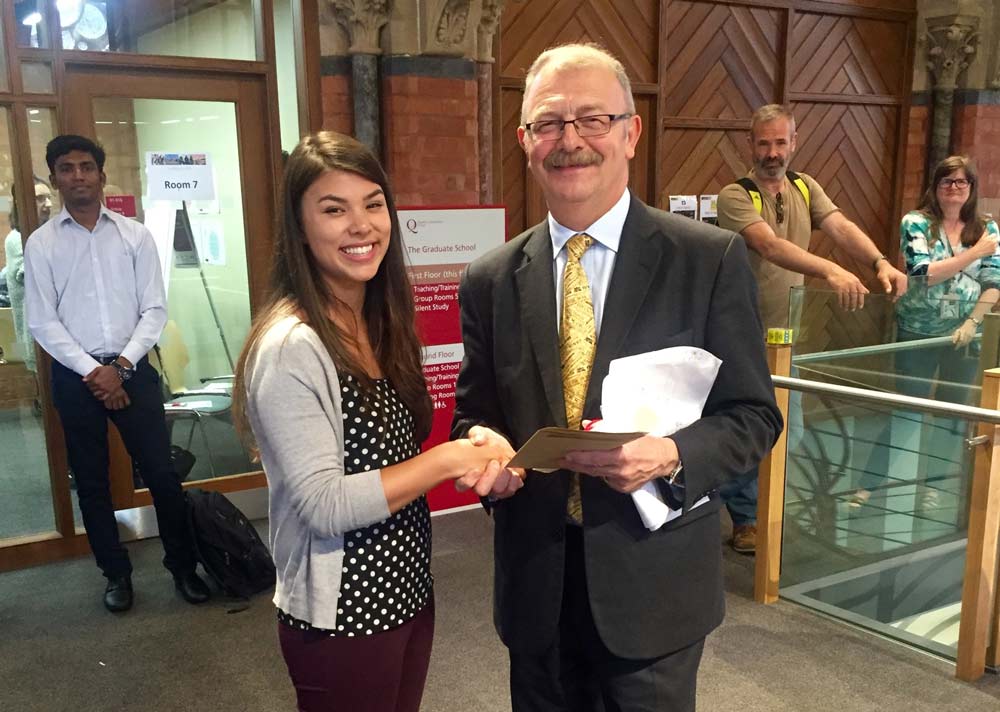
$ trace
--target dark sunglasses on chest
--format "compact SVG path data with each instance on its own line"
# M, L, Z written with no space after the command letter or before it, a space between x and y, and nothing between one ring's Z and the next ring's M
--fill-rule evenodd
M783 198L780 192L775 195L775 201L776 221L778 225L782 224L785 216L784 211Z

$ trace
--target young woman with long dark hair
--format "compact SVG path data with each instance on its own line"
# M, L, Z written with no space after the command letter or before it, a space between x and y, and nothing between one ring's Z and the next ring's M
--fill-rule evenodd
M490 440L478 446L466 439L445 443L420 454L420 443L430 432L432 408L423 377L412 296L394 203L383 168L366 147L348 136L323 132L303 138L285 166L281 225L276 243L271 295L253 325L237 367L234 407L240 432L251 435L268 479L270 543L277 570L276 602L280 643L302 710L418 711L427 670L434 622L429 511L424 493L439 483L492 467L493 471L513 453Z

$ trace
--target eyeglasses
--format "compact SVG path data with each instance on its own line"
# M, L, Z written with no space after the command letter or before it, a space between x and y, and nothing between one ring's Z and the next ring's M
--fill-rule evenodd
M608 134L613 123L625 118L631 117L633 113L623 113L621 114L602 114L585 116L570 120L542 120L528 123L524 126L536 139L544 141L556 140L562 137L566 125L572 123L580 137L593 137Z
M972 180L963 178L956 179L948 178L944 178L939 181L938 186L946 189L954 187L960 189L964 189L970 187L973 182Z
M785 216L784 213L784 208L782 195L780 192L776 194L775 200L776 220L777 224L782 224Z

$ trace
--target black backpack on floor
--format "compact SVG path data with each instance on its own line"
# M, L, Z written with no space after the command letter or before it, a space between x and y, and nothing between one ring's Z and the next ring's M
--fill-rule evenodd
M251 523L235 505L221 493L193 488L186 491L188 506L188 520L198 559L206 571L227 595L244 598L273 587L276 579L275 568L270 553Z

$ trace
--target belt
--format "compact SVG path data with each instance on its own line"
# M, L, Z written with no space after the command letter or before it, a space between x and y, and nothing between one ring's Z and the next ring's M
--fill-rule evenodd
M118 354L114 355L102 356L90 354L95 360L102 365L109 365L118 358Z

